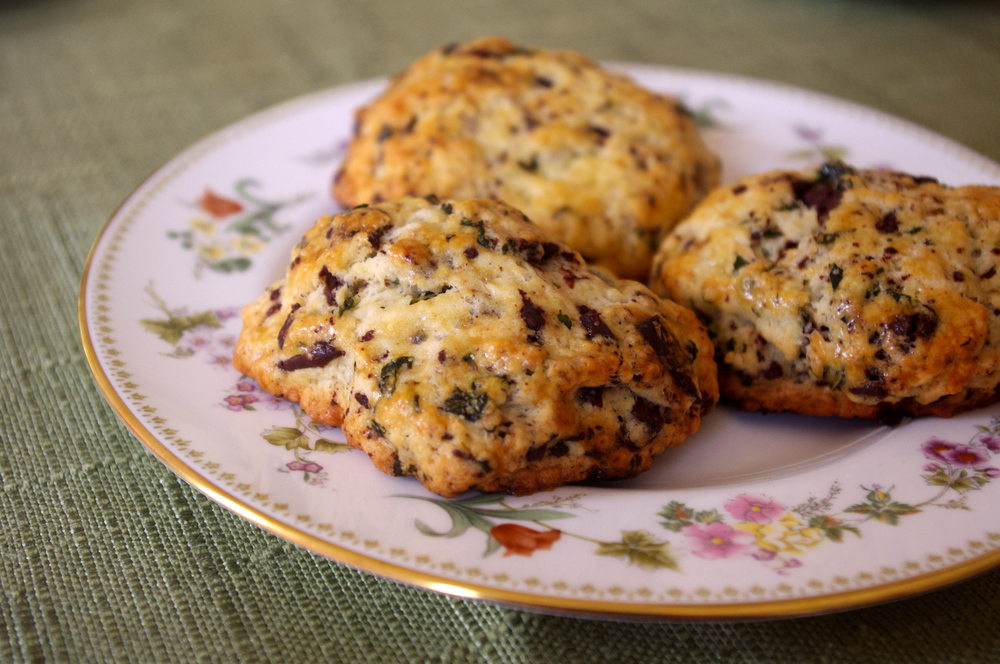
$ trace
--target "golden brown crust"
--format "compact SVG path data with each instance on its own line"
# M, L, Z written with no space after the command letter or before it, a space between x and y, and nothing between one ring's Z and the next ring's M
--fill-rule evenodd
M850 417L946 416L998 400L1000 379L1000 187L948 187L930 179L879 171L857 171L839 163L806 172L777 171L746 178L730 187L716 189L663 243L653 266L653 289L697 310L715 339L722 394L746 409Z
M692 118L675 100L649 92L622 75L610 73L579 53L523 49L501 38L489 37L437 50L420 59L392 81L383 96L357 111L355 135L333 186L334 195L345 207L408 196L436 195L442 198L497 198L515 206L558 240L623 277L645 279L659 238L718 182L718 158L705 147Z
M589 478L626 478L648 468L654 456L692 434L719 397L711 342L692 312L654 296L645 286L587 267L579 255L552 241L514 208L492 200L445 201L405 198L320 219L294 251L287 275L246 308L233 364L268 391L299 402L313 420L342 427L349 444L365 451L380 470L395 475L414 475L430 490L449 497L470 489L523 494Z

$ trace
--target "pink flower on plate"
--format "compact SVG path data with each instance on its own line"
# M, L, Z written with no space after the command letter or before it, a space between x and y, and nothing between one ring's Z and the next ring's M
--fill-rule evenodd
M783 513L785 507L774 501L763 497L751 496L743 494L723 505L727 512L737 520L758 523L767 523Z
M801 124L795 126L795 133L802 139L809 142L816 142L821 140L823 133L821 129L811 127Z
M989 457L982 449L971 447L964 445L957 445L945 455L947 461L958 467L970 467L979 466L988 461Z
M949 461L947 455L957 446L953 443L939 439L933 438L923 443L922 448L923 452L928 458L943 461Z
M751 534L735 530L730 525L716 522L703 526L695 524L686 527L682 530L683 534L692 539L693 554L705 559L712 560L729 557L746 549L749 544L745 543L754 538Z
M201 349L206 348L211 344L211 339L206 336L198 334L184 334L184 341L192 347L196 349Z
M219 309L214 311L216 318L221 321L225 321L240 315L240 309L233 307Z
M986 435L979 439L981 443L992 453L1000 453L1000 438L990 435Z
M229 349L235 347L236 341L236 337L231 335L227 335L219 338L217 343L224 348Z
M209 359L208 364L221 368L230 368L232 361L230 357L223 356L219 355L214 355Z
M241 411L247 408L251 404L259 400L253 395L242 394L240 395L233 395L227 396L224 400L229 410L236 411Z
M297 460L287 463L286 466L293 471L303 471L303 472L315 474L322 471L323 467L316 463Z

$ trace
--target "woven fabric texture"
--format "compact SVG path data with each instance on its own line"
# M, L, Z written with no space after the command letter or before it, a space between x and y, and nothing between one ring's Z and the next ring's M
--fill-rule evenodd
M778 80L847 98L916 121L1000 162L1000 125L993 117L1000 88L1000 7L993 3L684 0L445 2L318 0L0 0L0 480L0 661L555 662L984 662L1000 658L1000 570L921 597L834 615L754 623L648 624L551 616L434 594L369 575L312 554L259 529L200 495L158 462L118 420L91 379L76 326L77 293L89 247L118 204L149 172L197 139L267 106L313 90L368 77L392 74L437 44L497 33L526 44L580 50L595 58L685 66Z

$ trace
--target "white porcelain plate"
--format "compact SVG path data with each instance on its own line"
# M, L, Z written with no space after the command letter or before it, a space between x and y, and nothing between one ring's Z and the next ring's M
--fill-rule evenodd
M316 553L379 575L428 589L552 612L647 618L755 618L839 610L910 595L961 580L1000 563L1000 408L992 407L947 420L925 419L889 429L865 422L741 414L720 407L689 442L660 456L649 473L620 484L573 486L521 498L474 494L447 501L425 491L415 480L393 478L376 471L364 454L345 447L340 430L315 426L293 405L273 399L229 366L241 308L283 273L292 246L318 216L339 210L328 190L352 127L354 109L380 91L385 81L372 81L320 92L259 113L194 145L163 166L124 202L96 240L81 286L79 319L88 360L104 396L143 443L174 472L214 500L252 522ZM895 118L836 99L778 85L706 73L616 64L649 88L679 96L696 115L724 163L724 180L777 167L804 168L838 156L858 167L885 167L936 177L949 184L1000 184L999 166L942 137Z

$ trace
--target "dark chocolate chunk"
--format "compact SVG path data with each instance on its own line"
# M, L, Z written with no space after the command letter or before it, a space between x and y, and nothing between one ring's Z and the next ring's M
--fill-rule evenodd
M632 416L654 431L658 431L664 424L666 419L662 408L656 404L646 399L637 396L631 411Z
M297 303L292 305L290 311L277 335L278 346L280 350L283 348L288 330L293 320L294 314L301 306L301 305Z
M901 314L892 319L888 325L889 330L898 336L907 338L913 340L923 338L928 338L935 333L937 325L937 317L928 313L918 312L911 314Z
M545 323L544 310L533 303L527 296L525 292L519 290L522 300L522 306L520 310L520 314L525 324L530 330L535 331L541 330Z
M880 399L885 397L888 393L888 392L884 383L880 381L874 381L858 386L849 388L850 392L859 396L872 397Z
M278 362L278 368L285 371L294 371L309 368L319 368L325 366L335 359L345 355L344 351L339 349L324 341L318 342L305 353L296 355Z
M875 227L878 232L886 234L898 232L899 224L895 212L889 212L877 222Z
M577 397L580 402L590 404L597 408L603 408L603 397L604 387L599 386L597 387L581 387L577 392Z
M598 312L582 304L578 309L581 315L580 320L588 339L592 339L597 336L605 337L611 339L615 338L610 330L601 318Z
M324 265L319 272L319 276L323 283L323 292L328 305L333 307L336 303L335 294L338 289L343 285L343 281L338 277L329 272L328 268Z
M515 242L518 251L525 260L534 265L540 265L544 263L561 251L560 245L552 242L541 242L519 238Z

